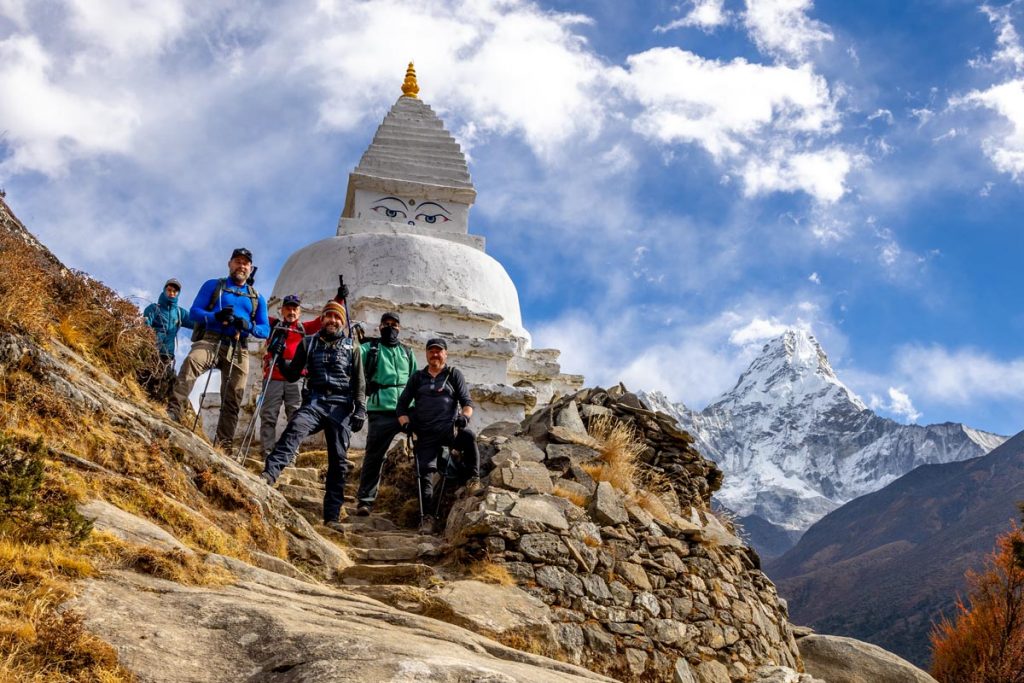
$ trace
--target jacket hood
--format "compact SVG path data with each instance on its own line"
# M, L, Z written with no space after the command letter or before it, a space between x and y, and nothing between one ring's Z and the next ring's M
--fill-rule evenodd
M158 302L161 307L169 307L174 305L177 303L178 297L173 298L167 297L166 292L162 292L159 296Z

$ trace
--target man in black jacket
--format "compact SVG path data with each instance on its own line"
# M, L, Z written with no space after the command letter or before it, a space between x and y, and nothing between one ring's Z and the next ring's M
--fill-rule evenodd
M297 348L291 361L284 360L282 353L285 339L278 338L269 352L278 356L277 366L288 382L297 381L305 368L307 375L303 404L292 416L282 435L266 459L264 471L260 476L271 486L286 466L292 462L303 439L322 428L327 441L328 461L323 516L325 525L339 531L343 512L344 486L349 467L347 453L351 432L361 430L366 418L365 393L361 358L351 339L343 335L344 310L341 304L331 300L324 307L321 317L322 326L318 333L305 337Z
M467 429L474 407L463 373L456 368L447 366L447 345L444 339L433 338L426 343L427 366L412 375L398 400L396 411L399 423L405 431L411 431L416 437L413 453L418 462L420 495L426 512L421 522L420 533L432 533L435 520L430 513L434 508L431 476L437 472L437 460L446 445L461 454L460 473L467 481L467 493L473 496L483 488L479 479L479 456L474 433ZM410 404L413 400L415 405L410 414Z

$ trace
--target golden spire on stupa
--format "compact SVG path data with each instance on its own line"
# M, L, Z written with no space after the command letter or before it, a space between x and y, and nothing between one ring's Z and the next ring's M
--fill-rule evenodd
M404 81L401 88L403 96L414 98L417 98L419 90L413 61L410 61L408 65Z

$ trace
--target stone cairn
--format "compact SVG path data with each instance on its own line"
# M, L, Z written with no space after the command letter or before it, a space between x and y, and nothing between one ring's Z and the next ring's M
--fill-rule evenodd
M504 567L517 585L547 606L546 626L532 633L545 653L624 680L724 683L731 681L809 681L811 677L799 673L799 655L783 603L769 579L760 570L758 556L711 512L710 497L723 481L720 469L693 449L692 440L668 415L647 410L639 399L620 385L610 389L586 389L556 401L517 425L498 422L480 433L481 455L490 485L479 497L452 497L444 535L456 557L482 559ZM591 475L602 461L602 441L590 435L598 418L609 424L623 423L633 430L639 470L657 493L638 487L627 494Z

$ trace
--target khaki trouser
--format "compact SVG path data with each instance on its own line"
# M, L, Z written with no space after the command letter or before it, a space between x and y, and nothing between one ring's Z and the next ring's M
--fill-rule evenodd
M236 428L239 409L242 401L249 365L248 354L243 340L236 344L232 338L223 338L208 331L203 338L193 344L188 355L182 364L175 383L171 404L173 413L180 415L197 378L212 367L221 371L220 395L221 405L215 439L216 444L230 448ZM217 352L218 341L221 349Z

